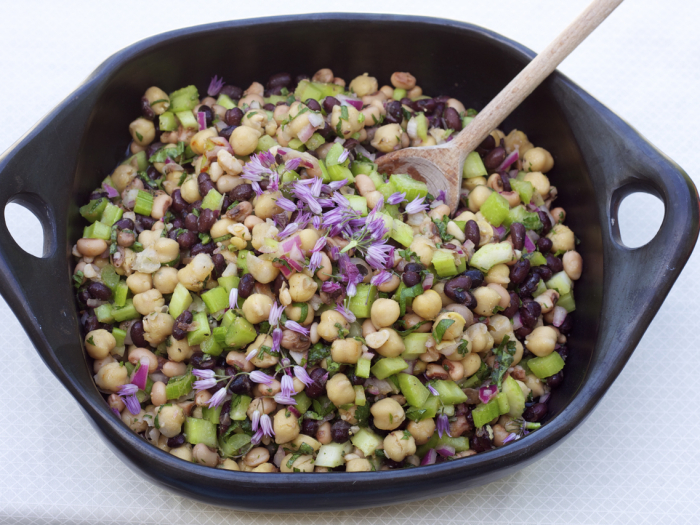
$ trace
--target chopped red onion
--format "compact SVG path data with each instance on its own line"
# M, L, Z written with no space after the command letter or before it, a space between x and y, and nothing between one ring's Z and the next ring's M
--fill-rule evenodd
M132 378L132 384L136 385L140 390L145 390L149 367L149 362L148 358L144 357L140 359L140 365L139 369L135 372Z
M493 230L496 235L498 235L499 239L502 239L505 235L506 230L504 226L501 226L497 227L493 227Z
M279 268L279 269L286 279L289 279L295 272L285 264L282 264Z
M512 153L507 156L504 160L495 170L500 173L505 171L515 162L519 159L519 154L516 148Z
M309 123L308 125L303 128L302 129L302 130L298 132L298 139L303 143L307 142L312 136L314 134L315 130L314 126L313 125Z
M561 326L565 320L567 315L567 312L565 308L559 306L555 306L553 312L553 319L552 324L557 328Z
M198 112L197 115L197 120L199 125L199 129L200 131L206 129L206 114L203 112Z
M551 394L551 392L547 392L545 393L539 397L539 403L546 403L548 400Z
M437 453L435 449L429 449L428 451L423 458L421 462L421 466L431 465L435 464L437 457Z
M525 250L526 248L529 253L532 253L537 250L535 245L528 235L525 235L524 240L524 244Z
M309 113L308 120L311 125L317 128L325 123L322 115L321 114L312 112L313 113Z
M281 446L279 446L278 449L273 458L273 463L279 468L281 465L283 460L287 453L286 453L285 449ZM293 408L290 405L289 409Z
M510 433L503 441L503 443L504 445L513 441L516 440L517 436L518 435L514 433Z
M280 244L280 248L281 248L283 252L287 253L291 251L294 246L301 248L302 245L300 237L297 235L284 241Z
M291 405L288 408L293 415L298 418L301 417L301 413L299 411L295 406Z
M358 98L345 95L339 94L334 97L343 105L350 105L356 108L358 111L362 109L363 105L362 101Z
M496 385L492 385L488 386L479 388L479 398L481 402L485 404L489 402L493 397L497 395L498 389Z
M371 360L374 356L375 354L371 352L367 351L362 354L362 358Z
M102 187L107 193L109 198L112 198L119 197L119 192L113 187L104 182L102 183Z
M424 291L425 291L431 288L433 284L434 280L434 274L432 273L427 273L422 285Z
M413 375L414 367L416 363L416 360L408 360L410 361L406 361L408 365L408 367L401 372L406 374Z
M476 247L473 242L474 241L468 240L466 240L463 244L462 246L469 260L474 255Z
M394 388L392 384L385 380L380 380L376 378L370 378L365 381L364 385L366 389L370 394L375 395L384 395L393 392Z
M555 225L558 223L557 222L553 217L550 212L550 211L546 205L541 205L538 209L543 212L546 213L551 223L551 225Z
M371 153L365 148L360 144L355 147L356 152L361 154L363 156L371 161L375 161L376 155L373 153Z
M455 453L455 448L451 446L445 445L443 445L434 450L443 457L450 457L454 455Z
M517 312L516 312L512 319L513 319L513 329L516 330L520 329L523 325L521 319L519 311Z

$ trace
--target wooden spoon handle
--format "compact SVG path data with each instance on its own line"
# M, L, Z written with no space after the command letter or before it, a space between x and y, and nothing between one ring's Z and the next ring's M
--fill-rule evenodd
M538 55L499 93L457 137L451 147L457 149L465 156L476 148L486 137L495 128L538 86L542 83L571 52L624 0L594 0L583 12Z

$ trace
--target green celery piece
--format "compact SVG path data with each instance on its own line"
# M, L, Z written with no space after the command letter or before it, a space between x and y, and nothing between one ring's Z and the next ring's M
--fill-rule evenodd
M316 466L334 468L343 465L344 461L343 456L347 453L345 444L335 443L332 442L321 446L317 453L315 464ZM347 447L351 449L353 447Z
M503 223L506 226L510 226L513 222L518 222L524 225L527 229L538 230L542 228L542 224L537 213L533 212L528 212L523 205L519 205L509 210L508 216Z
M408 368L408 363L399 357L394 357L392 358L384 358L379 360L376 364L371 367L372 374L378 379L384 379Z
M193 300L189 291L180 283L178 283L171 297L169 305L169 313L175 319L187 309Z
M353 387L355 391L355 405L360 406L365 406L366 404L366 397L364 389L365 388L361 385L356 385Z
M136 310L131 299L127 299L123 307L114 307L112 311L113 316L115 321L120 323L129 320L139 318L140 314Z
M443 249L439 249L434 252L431 262L439 277L443 278L457 275L458 272L452 251Z
M303 142L297 138L293 138L295 139L290 140L288 144L288 147L295 150L302 152L306 149Z
M324 144L325 144L325 139L318 133L314 133L312 136L305 144L308 150L312 151L315 150Z
M498 264L510 262L514 255L512 244L505 242L489 244L483 246L474 254L469 262L470 266L474 267L484 272L488 272L490 268Z
M148 160L145 151L141 151L129 157L124 161L123 160L122 165L129 164L137 168L138 171L145 171L148 167Z
M139 190L136 199L135 203L134 212L141 215L150 216L151 214L153 203L153 196L149 193L143 190Z
M198 324L198 328L193 331L188 332L187 336L188 344L191 346L198 345L208 337L211 335L211 329L205 312L198 312L194 315L193 322Z
M237 265L240 270L242 270L243 274L249 273L248 270L246 259L247 255L251 252L248 250L242 250L238 252L237 263Z
M222 353L223 349L221 345L217 341L213 334L200 343L200 348L203 353L217 357Z
M114 319L112 313L112 308L110 304L106 303L101 305L95 309L95 313L99 322L102 323L106 323L110 324L114 322Z
M112 334L114 337L116 341L116 346L119 347L124 345L125 338L127 333L123 330L116 327L112 329Z
M216 426L220 420L221 406L211 408L207 407L203 407L202 411L203 413L203 419L207 420Z
M417 112L414 116L416 120L416 132L420 139L423 141L427 140L428 134L427 135L428 127L427 117L426 119L425 113L421 112Z
M485 404L480 404L475 408L473 409L472 414L474 425L479 429L500 415L499 405L497 399L493 399Z
M357 285L357 294L351 298L349 302L349 310L358 318L369 318L370 316L371 308L376 298L377 292L377 287L370 284L361 283Z
M570 293L573 288L573 282L563 270L553 275L551 279L545 283L548 289L554 289L561 295L565 295Z
M339 162L339 158L344 150L343 146L339 143L334 143L332 147L328 151L326 156L325 161L327 167L343 164Z
M240 348L254 341L258 334L252 324L242 317L237 317L229 326L226 334L225 343L227 347Z
M569 313L573 312L576 308L573 293L573 289L567 294L560 295L557 305L562 307Z
M251 402L252 402L252 398L246 395L240 395L232 397L231 404L230 416L232 420L237 421L242 421L246 419L247 415L246 413Z
M519 194L521 202L525 204L529 204L533 194L534 188L532 184L528 181L521 181L517 179L511 179L510 182L512 189L516 191Z
M547 289L543 280L541 279L540 279L537 286L536 290L532 293L533 297L536 297L540 295L546 291Z
M342 86L331 83L312 82L308 80L302 80L297 87L294 94L296 98L302 101L312 98L317 101L319 101L328 96L334 96L343 93L344 89Z
M350 168L354 176L361 174L367 175L369 176L372 172L376 170L376 165L370 162L358 161L354 161L350 167Z
M393 205L385 204L383 208L383 211L385 215L389 215L391 218L395 219L399 219L401 218L401 214L399 210L399 206L397 205Z
M199 125L192 111L187 110L185 111L176 112L175 114L178 119L183 127L191 129L199 130Z
M392 223L392 229L391 227L390 237L397 242L406 247L409 247L412 243L414 238L414 234L412 228L408 225L400 220L394 219Z
M369 378L370 374L371 360L366 358L360 358L356 365L355 375L362 378Z
M101 277L102 281L110 290L114 291L119 283L120 279L119 275L116 273L115 269L112 265L108 265L103 267L101 271Z
M354 176L350 170L346 167L342 165L337 164L332 166L326 165L327 170L331 181L338 181L347 180L349 185L350 184L354 183Z
M362 428L350 438L353 445L359 449L368 457L374 454L376 450L382 446L383 442L383 438L375 433L370 428Z
M266 151L275 146L279 144L274 138L270 136L265 134L260 137L255 151L259 153Z
M537 251L531 254L527 257L530 262L530 265L534 267L535 266L541 266L546 264L546 258L538 251Z
M220 346L224 347L226 346L225 339L227 331L227 327L223 326L219 326L212 330L212 336L215 340Z
M395 184L390 180L389 182L378 185L375 184L377 190L383 195L385 202L387 201L390 196L397 192L397 188Z
M125 280L120 280L117 285L114 291L114 305L118 307L122 307L126 305L127 298L129 290L128 286Z
M499 410L499 415L503 415L508 413L510 409L509 401L506 394L500 391L495 398L498 404Z
M407 306L412 306L412 299L423 293L423 289L420 283L412 287L408 288L402 280L393 298L395 300L399 303L401 316L405 315Z
M528 361L528 366L534 375L540 379L546 378L556 374L564 368L564 362L559 353L553 352L547 356L541 357L536 357Z
M92 200L87 204L80 208L80 214L87 220L92 223L100 219L105 209L109 202L106 198L99 198L101 199Z
M407 402L414 407L422 407L425 403L430 395L430 391L424 386L418 378L412 375L401 373L403 374L398 374L399 386Z
M463 166L463 178L487 177L488 173L479 154L475 151L468 154Z
M176 117L174 113L170 111L167 111L159 116L159 129L162 131L174 131L178 129L178 122Z
M188 443L193 444L203 443L209 447L216 448L217 444L217 439L216 426L207 420L188 417L185 422L183 432Z
M108 226L100 222L95 222L84 229L83 236L84 238L88 238L108 240L111 238L111 228Z
M390 177L390 181L394 184L398 192L406 193L406 198L409 203L418 197L426 197L428 192L427 184L423 182L415 180L409 175L405 174L392 174Z
M239 451L251 442L251 436L244 433L233 433L226 437L220 437L218 441L219 447L223 456L226 457L231 457L239 455Z
M284 184L299 180L299 175L296 171L290 170L292 171L285 171L282 176L281 179L282 184Z
M377 169L373 169L368 175L368 176L372 181L375 185L375 188L379 188L379 186L381 186L385 184L383 175L379 174L376 170ZM372 164L372 166L377 166L373 164Z
M479 209L488 222L497 227L499 227L505 221L509 214L510 207L508 201L498 193L493 191Z
M362 217L367 217L368 213L367 201L365 197L358 195L347 195L346 197L349 203L351 208L355 210L360 212Z
M264 103L266 104L270 103L276 106L278 102L286 102L288 96L278 95L272 95L268 97L264 97Z
M219 285L225 289L227 293L230 293L231 289L237 287L240 280L239 276L233 275L225 276L219 277L217 281Z
M223 310L229 306L229 295L225 288L219 286L201 294L201 297L207 308L208 313L213 314L222 310Z
M503 380L502 390L507 396L510 408L509 411L509 415L516 417L521 417L525 409L525 396L515 379L510 376Z
M430 449L437 448L443 446L449 446L454 448L456 452L461 452L469 450L469 439L463 436L457 437L451 437L445 434L440 438L436 431L428 442L418 447L416 453L419 457L423 457Z
M224 315L221 320L220 325L220 327L227 328L231 325L236 318L236 316L233 310L228 310Z
M439 380L434 383L434 387L438 392L439 397L443 404L448 405L460 404L467 401L467 396L455 382L450 380Z
M392 230L393 226L394 218L383 212L386 211L386 205L384 209L382 212L377 212L381 216L385 223L385 227L386 227L389 234Z
M201 208L206 209L210 209L216 211L220 211L223 199L223 195L222 195L215 189L211 189L203 199Z
M423 333L413 332L404 338L405 351L399 356L407 361L416 359L427 351L426 345L427 341L431 336L431 333Z
M236 107L236 103L227 95L223 94L220 94L217 100L217 104L222 106L228 110L228 109L232 109Z
M116 222L120 220L123 214L123 210L117 206L109 203L106 207L102 214L100 221L108 226L113 226Z
M296 402L295 408L302 414L306 413L311 406L312 405L312 401L304 391L303 391L293 396Z
M406 413L408 417L413 420L421 420L430 418L431 419L435 417L440 406L440 398L431 394L425 402L420 408L416 407L410 407Z
M407 96L407 92L405 89L401 88L395 88L392 97L394 100L399 101Z
M327 168L323 159L319 159L318 161L322 174L322 180L325 182L329 182L331 181L329 172L328 172Z
M194 382L196 378L190 371L186 375L170 378L166 386L166 398L169 400L178 399L183 396L189 394L192 390Z
M188 110L192 111L197 104L199 96L198 90L193 84L175 91L170 94L170 110L174 113Z

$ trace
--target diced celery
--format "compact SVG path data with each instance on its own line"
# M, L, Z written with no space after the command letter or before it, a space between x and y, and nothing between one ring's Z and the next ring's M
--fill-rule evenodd
M178 129L178 122L173 112L167 111L159 116L159 129L162 131L173 131Z
M401 214L399 210L399 206L397 205L393 205L385 204L383 208L383 210L384 214L388 215L392 218L399 219L401 218Z
M420 412L420 417L419 415L418 420L433 418L436 416L441 403L440 398L437 396L430 395L423 405L419 408L410 408L409 411Z
M426 344L432 333L423 333L413 332L404 338L405 351L399 356L407 361L416 359L427 351Z
M170 94L170 110L175 113L187 110L193 110L198 101L199 95L197 88L193 85L191 85L175 91Z
M222 195L215 189L211 189L203 199L201 208L206 209L210 209L216 211L220 211L223 199L223 195Z
M289 141L288 146L288 147L297 151L303 152L306 149L303 143L298 138L294 138Z
M247 417L246 413L251 402L252 402L252 398L246 395L241 395L239 396L234 396L231 401L231 405L230 416L232 420L237 421L244 421Z
M369 176L376 168L376 165L370 162L354 161L350 167L353 174L354 175L364 174Z
M370 316L371 308L375 300L377 293L377 287L370 284L361 283L357 285L357 290L356 295L351 298L348 306L351 312L358 318L369 318Z
M123 210L117 206L110 203L108 203L105 209L102 214L100 221L104 224L111 227L119 220L120 220L123 214Z
M385 184L383 175L379 174L377 171L373 170L368 175L369 177L375 185L375 188L379 188L381 186Z
M366 402L366 398L364 388L362 385L356 385L355 387L354 385L355 395L355 405L360 406L365 406Z
M502 243L488 244L477 250L470 260L469 264L474 267L482 271L486 272L495 265L509 262L513 259L514 255L512 244L508 242L500 242Z
M228 110L228 109L232 109L236 107L236 103L227 95L223 94L220 94L217 100L217 104L222 106Z
M310 139L305 143L307 149L312 151L315 150L324 144L325 144L325 139L318 133L314 133Z
M414 407L420 407L424 405L430 394L429 390L425 387L417 377L409 374L398 374L399 386L407 402Z
M332 443L321 446L317 453L317 456L315 462L315 466L321 467L334 468L344 464L344 455L349 452L348 448L351 449L353 448L348 444Z
M405 223L395 218L392 223L392 229L391 227L390 237L397 242L406 247L409 247L413 241L414 237L413 231L411 227Z
M121 322L133 319L140 317L140 314L136 310L131 299L127 299L123 307L114 307L112 310L112 314L114 318L115 322Z
M366 457L372 456L375 452L383 444L383 438L374 433L373 431L368 428L361 428L358 432L351 437L352 444L363 452Z
M217 445L216 426L207 420L188 417L185 422L183 432L188 443L193 444L197 444L202 443L215 449Z
M395 88L392 97L394 100L399 101L407 96L407 92L405 89L401 88Z
M284 184L299 180L299 174L295 171L291 170L289 171L285 171L282 175L281 180L282 184Z
M528 258L529 262L532 267L545 265L546 263L546 258L538 251L536 251L529 255Z
M439 277L443 278L453 276L458 273L453 254L454 252L444 249L439 249L434 252L431 262Z
M330 166L326 165L331 181L338 181L347 180L349 185L350 184L354 183L354 176L349 169L342 165L334 165Z
M521 417L525 409L525 397L520 387L514 378L509 376L503 380L502 389L507 396L510 408L509 411L509 415L516 417Z
M510 182L512 189L518 193L520 197L521 202L525 204L529 204L533 194L534 188L532 184L528 181L521 181L517 179L511 179Z
M416 453L419 456L423 456L431 449L438 448L442 446L449 446L454 448L456 452L461 452L469 450L469 441L468 437L461 436L459 437L451 437L444 433L442 437L439 437L438 433L434 433L428 442L418 447Z
M318 161L322 174L322 180L325 182L329 182L331 181L329 173L325 164L325 162L323 159L319 159Z
M240 280L238 276L234 275L225 276L219 277L217 281L219 285L225 289L227 293L230 293L231 289L237 287Z
M439 380L435 382L434 387L438 392L439 397L442 403L446 405L463 403L467 400L467 396L455 382L451 380Z
M428 192L427 184L423 182L413 179L410 175L404 174L393 174L390 176L390 180L395 186L397 191L403 193L405 192L407 201L410 202L419 197L426 197Z
M508 413L510 409L510 405L507 396L504 392L499 392L495 398L498 404L499 412L500 416Z
M125 338L127 333L123 330L116 327L112 329L112 334L114 337L116 341L116 346L119 347L124 345Z
M145 151L140 151L129 157L122 162L122 166L128 164L134 167L139 171L145 171L148 167L148 159Z
M258 334L252 324L242 317L236 317L227 330L225 341L226 346L236 348L240 348L254 341Z
M331 83L312 82L308 80L302 80L297 87L294 94L297 99L304 101L310 98L319 101L328 96L334 96L344 92L343 86Z
M219 424L221 410L221 406L211 408L207 407L203 407L202 411L203 415L203 419L207 420L215 425Z
M343 147L340 143L334 143L332 147L328 150L325 161L327 167L343 164L338 160L344 151L345 151Z
M110 290L114 291L119 283L120 277L116 272L113 266L107 265L101 269L101 277L102 281Z
M420 139L423 141L427 140L428 123L424 112L417 112L414 116L416 123L416 132Z
M87 220L92 223L100 219L104 210L109 202L106 198L99 198L101 199L92 200L87 204L80 208L80 214Z
M543 293L547 290L547 288L543 280L541 279L540 279L537 286L536 290L532 293L533 297L537 297Z
M228 307L229 305L229 295L225 288L219 286L201 294L201 297L207 307L208 313L212 314Z
M198 345L208 337L211 335L211 329L205 312L198 312L194 315L193 322L198 324L197 328L195 330L188 332L187 336L188 344L191 346Z
M200 348L202 352L214 356L218 356L222 353L223 349L221 345L217 341L213 334L200 343Z
M257 146L255 151L258 152L269 151L269 149L277 145L278 145L277 141L271 136L265 134L261 136L258 140Z
M248 273L248 269L246 259L247 256L250 252L247 250L242 250L238 252L237 263L238 268L241 269L244 274Z
M508 201L498 193L493 191L479 209L488 222L497 227L498 227L505 221L508 216L510 208Z
M185 395L189 394L192 390L193 385L196 378L191 372L181 376L170 378L166 386L166 397L168 400L177 399Z
M112 313L112 306L107 303L101 305L95 309L95 314L97 318L100 323L106 323L110 324L114 322L114 319Z
M85 238L101 239L105 240L109 240L111 236L111 228L108 226L100 222L95 222L84 229L83 236Z
M227 331L227 326L220 326L212 329L212 336L215 340L220 346L224 347L226 346L225 339Z
M560 295L557 305L562 307L569 313L573 312L576 308L573 293L573 289L567 294Z
M518 205L510 210L507 217L503 223L506 226L510 226L513 222L518 222L524 225L527 229L536 230L541 229L542 224L537 213L527 211L524 206Z
M139 189L136 199L134 208L134 212L141 215L150 216L151 214L153 203L153 196L149 193Z
M463 167L463 178L474 178L478 177L487 176L488 173L479 154L475 151L468 154L465 160Z
M125 306L129 290L127 283L123 280L120 280L115 288L114 293L114 306L121 307Z
M385 379L388 377L408 368L408 363L399 357L393 357L391 358L384 358L379 360L376 364L371 367L372 374L378 379Z
M184 128L199 130L199 125L192 111L184 111L176 112L176 116Z
M293 396L296 402L296 407L299 412L303 414L309 409L312 404L312 401L304 391L303 391Z
M250 443L252 439L250 435L243 433L233 433L225 437L219 437L218 442L221 452L224 457L231 457L240 455L241 449Z
M553 275L551 279L545 283L548 289L554 289L561 295L565 295L570 293L573 287L573 282L565 272L561 271Z
M564 368L564 362L559 353L553 352L545 357L536 357L528 361L528 366L534 375L541 379L549 377L556 374Z
M371 360L366 358L360 358L356 365L355 376L363 378L369 378L370 374Z
M360 212L362 217L364 217L368 215L367 201L365 197L358 195L347 195L346 197L349 203L351 208L355 210Z
M169 313L175 319L187 309L193 300L188 290L179 282L176 286L171 298L169 305Z
M380 184L381 185L376 185L376 189L383 195L385 202L388 200L390 196L397 192L397 188L395 184L390 180L389 182Z
M486 404L482 403L472 410L472 414L474 425L479 429L500 415L498 400L493 399Z

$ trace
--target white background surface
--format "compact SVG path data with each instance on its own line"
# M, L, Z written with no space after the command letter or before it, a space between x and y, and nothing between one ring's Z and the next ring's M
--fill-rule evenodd
M0 350L5 370L0 389L0 523L101 523L236 524L329 523L338 524L469 523L528 524L696 523L700 520L699 423L697 372L700 284L696 251L629 363L593 415L564 445L539 462L507 478L472 491L416 503L360 511L307 515L256 514L223 510L184 499L149 485L123 465L100 441L69 396L42 363L6 304L0 300ZM227 19L292 13L336 10L404 13L448 17L488 27L539 51L587 4L587 0L547 0L354 2L341 4L317 1L271 2L198 2L171 0L167 2L1 1L0 62L0 152L11 146L27 129L67 95L107 56L141 38L179 27ZM700 3L693 0L628 0L559 69L628 121L700 183L697 165L700 74ZM639 246L651 237L662 216L662 208L647 199L630 199L621 220L629 244ZM22 243L37 254L41 247L31 215L13 210L7 213L11 229L23 238Z

